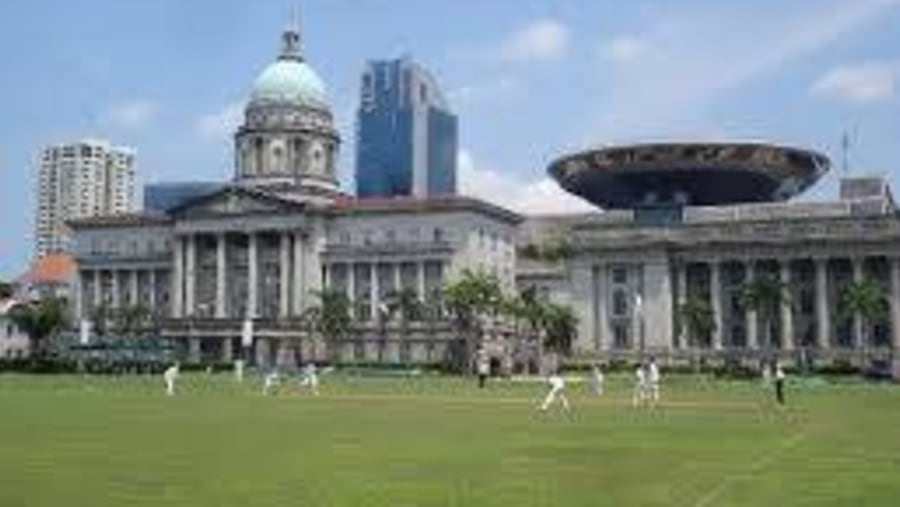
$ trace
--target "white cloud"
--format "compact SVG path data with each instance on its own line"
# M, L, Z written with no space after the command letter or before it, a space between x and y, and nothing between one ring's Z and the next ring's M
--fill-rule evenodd
M895 85L900 73L900 63L892 61L871 61L857 64L840 66L829 70L812 85L811 91L814 95L854 103L868 103L881 101L892 97L895 91Z
M534 214L555 214L596 212L597 208L563 190L550 178L546 176L530 181L522 180L496 170L477 166L471 153L463 148L458 155L458 173L459 193L497 204L521 213Z
M143 99L137 99L116 104L110 107L106 113L106 117L108 121L115 125L131 129L138 129L147 126L159 113L161 109L160 105L155 101Z
M449 91L447 95L449 100L458 107L470 106L476 104L488 104L520 98L526 94L526 86L520 80L505 76L492 81L487 81L458 87Z
M529 61L552 60L562 57L567 50L569 41L569 33L566 26L553 19L540 19L513 33L502 43L499 49L499 57L504 60L515 61Z
M193 130L196 137L202 141L207 142L225 140L229 139L231 136L241 124L243 117L244 103L239 101L226 104L221 110L204 115L200 117L195 121Z
M641 65L624 65L610 73L608 62L598 65L598 76L607 92L604 99L597 102L596 122L582 141L593 142L599 139L606 143L645 137L677 137L687 130L695 130L708 121L709 109L724 93L771 74L801 58L824 49L841 37L883 17L888 10L900 4L900 0L823 0L814 2L786 3L776 17L769 8L751 3L703 3L702 7L668 4L650 11L646 26L632 34L644 47L653 50L640 52Z
M640 40L636 38L627 36L621 36L608 41L603 47L603 54L606 58L615 62L628 62L633 61L640 57L646 50L645 44Z

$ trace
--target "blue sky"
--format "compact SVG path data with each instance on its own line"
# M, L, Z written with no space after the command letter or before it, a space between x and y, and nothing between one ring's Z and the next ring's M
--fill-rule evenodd
M852 167L886 174L900 184L900 0L603 1L599 0L307 0L299 3L307 57L326 82L344 142L340 169L347 188L352 189L353 114L359 74L365 60L409 54L435 72L461 119L460 181L465 192L486 197L524 211L560 211L584 209L583 203L562 194L544 174L547 161L569 148L636 140L686 138L729 138L773 140L821 149L839 161L841 132L853 131ZM32 250L34 162L42 144L99 136L138 148L140 181L226 178L231 176L230 135L255 75L276 55L279 33L288 21L291 0L246 1L240 0L84 0L77 2L34 0L0 3L0 92L0 215L0 277L12 276L24 267ZM805 198L820 198L834 195L835 170Z

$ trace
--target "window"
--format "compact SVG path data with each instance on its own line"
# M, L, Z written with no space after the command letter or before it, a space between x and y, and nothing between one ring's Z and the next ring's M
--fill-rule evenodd
M629 311L628 295L626 291L620 288L613 291L613 316L620 317L627 316Z
M614 267L612 275L613 283L619 284L623 284L627 283L627 269L623 267Z
M407 340L403 340L400 345L399 358L401 363L409 363L411 360L411 344Z
M388 230L386 231L385 232L385 236L386 242L390 243L394 243L396 240L396 234L394 230Z
M358 341L354 343L354 351L353 349L354 360L359 361L365 361L365 347L363 342Z
M444 234L443 230L439 227L435 227L433 231L433 241L436 242L443 242L444 238Z

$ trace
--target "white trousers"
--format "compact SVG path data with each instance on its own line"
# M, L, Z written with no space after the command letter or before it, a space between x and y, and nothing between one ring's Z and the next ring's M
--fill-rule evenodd
M172 396L170 395L174 395L175 391L175 381L171 379L166 379L165 384L166 382L166 394Z
M565 409L568 410L569 408L569 403L564 393L562 388L551 388L544 400L541 406L542 411L547 409L555 400L559 399Z

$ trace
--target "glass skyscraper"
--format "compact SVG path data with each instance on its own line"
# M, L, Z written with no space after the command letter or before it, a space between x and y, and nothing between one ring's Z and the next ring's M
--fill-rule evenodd
M456 171L458 136L457 118L451 111L435 80L427 70L407 58L394 60L369 61L362 76L360 100L357 117L356 172L357 195L361 197L413 196L420 198L456 194Z

